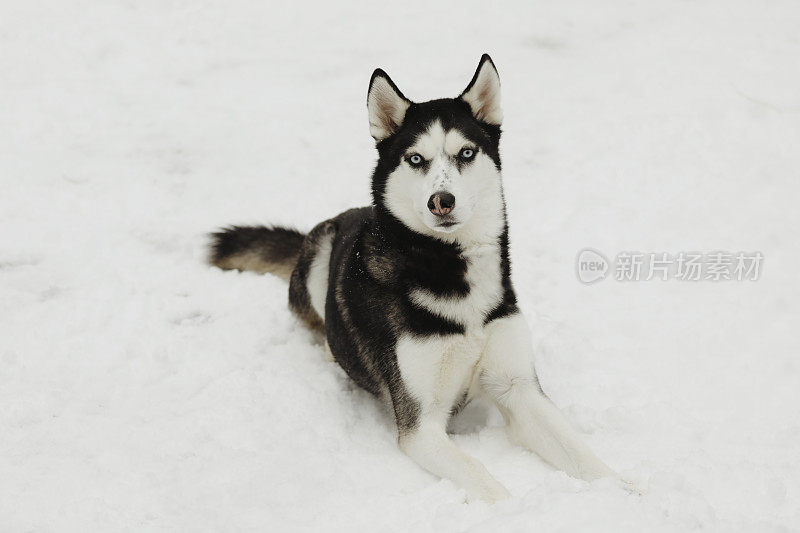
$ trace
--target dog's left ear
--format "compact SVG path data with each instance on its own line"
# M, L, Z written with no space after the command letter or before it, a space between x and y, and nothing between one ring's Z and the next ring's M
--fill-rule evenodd
M463 100L469 104L473 114L477 119L487 123L499 126L502 122L503 115L500 103L500 82L497 70L488 54L484 54L481 58L477 69L471 81L459 98Z
M373 74L369 85L367 103L370 132L374 139L379 142L396 132L402 124L407 110L411 103L400 91L394 83L382 69L376 69Z

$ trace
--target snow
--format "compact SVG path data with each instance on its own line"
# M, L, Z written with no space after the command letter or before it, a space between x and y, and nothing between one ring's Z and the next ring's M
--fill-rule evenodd
M577 2L339 3L322 6L249 2L5 2L0 20L0 474L0 531L462 531L800 531L800 364L797 357L800 130L800 10L795 2ZM455 442L482 462L515 496L493 506L464 502L464 491L421 470L397 450L392 417L350 382L286 309L286 287L276 278L225 272L204 265L205 233L223 224L277 222L308 228L339 211L368 202L368 177L375 159L364 107L367 83L374 67L384 67L408 97L421 100L460 93L484 51L491 53L503 81L505 121L502 147L516 289L533 328L541 384L602 458L646 491L639 497L606 480L588 484L553 470L506 440L499 415L486 405L473 405L454 422ZM575 278L575 256L586 246L605 252L760 251L765 256L761 280L748 282L613 281L584 286Z

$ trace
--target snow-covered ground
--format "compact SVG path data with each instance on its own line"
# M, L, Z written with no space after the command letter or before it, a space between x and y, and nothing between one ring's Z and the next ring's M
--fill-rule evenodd
M0 18L0 531L685 531L790 531L800 529L800 366L798 358L800 223L800 6L794 1L744 2L466 2L286 4L234 1L5 2ZM346 208L368 203L368 180L375 157L366 119L365 95L370 72L381 65L409 97L422 100L461 92L484 51L491 52L502 76L506 119L502 146L516 288L533 330L542 385L603 459L647 491L638 497L605 480L589 484L568 477L506 441L497 412L474 404L454 423L455 440L509 487L515 498L492 506L463 503L463 491L424 472L397 450L392 417L348 380L285 308L286 288L279 279L217 270L203 264L205 233L226 223L280 222L306 229ZM759 251L765 256L760 280L747 282L614 281L583 285L575 277L575 256L585 246L604 252Z

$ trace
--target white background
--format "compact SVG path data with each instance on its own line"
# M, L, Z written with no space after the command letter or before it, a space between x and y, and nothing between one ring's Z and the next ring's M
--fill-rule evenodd
M229 1L4 2L0 18L0 531L403 531L679 531L703 527L717 531L787 531L800 529L800 413L798 342L800 123L800 8L796 2L518 2L287 4ZM220 271L204 264L205 233L227 223L286 223L307 230L319 221L369 201L369 177L375 158L364 105L371 70L382 66L412 100L456 95L467 85L482 52L492 53L502 80L505 117L502 151L516 291L532 325L541 384L603 459L647 491L633 496L607 480L589 484L568 477L506 441L497 413L475 404L454 423L457 444L484 462L515 498L492 506L463 503L463 491L426 473L398 451L392 418L367 394L356 389L286 309L286 286L276 278ZM757 282L603 282L586 287L575 279L575 255L587 245L605 252L762 251L763 277Z

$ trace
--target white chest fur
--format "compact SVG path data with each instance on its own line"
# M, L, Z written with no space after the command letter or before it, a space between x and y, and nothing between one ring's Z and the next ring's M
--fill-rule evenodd
M406 389L419 403L423 413L446 420L452 407L457 403L463 393L470 389L482 353L486 345L486 337L481 330L472 333L421 338L409 335L400 338L397 345L397 358L400 371Z
M463 252L468 264L466 277L470 290L466 297L438 297L423 289L416 289L409 295L414 303L433 313L465 326L465 334L423 337L401 336L397 346L397 358L403 380L410 393L420 402L424 411L437 413L443 417L448 416L450 408L459 400L459 396L471 386L477 366L486 344L486 334L483 322L487 313L497 305L502 296L499 246L495 244L483 244L468 248Z
M411 291L410 298L414 303L434 313L464 326L468 332L482 329L484 317L497 305L502 296L501 274L500 267L500 249L498 243L475 245L465 249L463 255L467 261L467 268L466 279L470 289L467 297L448 297L444 298L436 296L424 289L418 288Z

